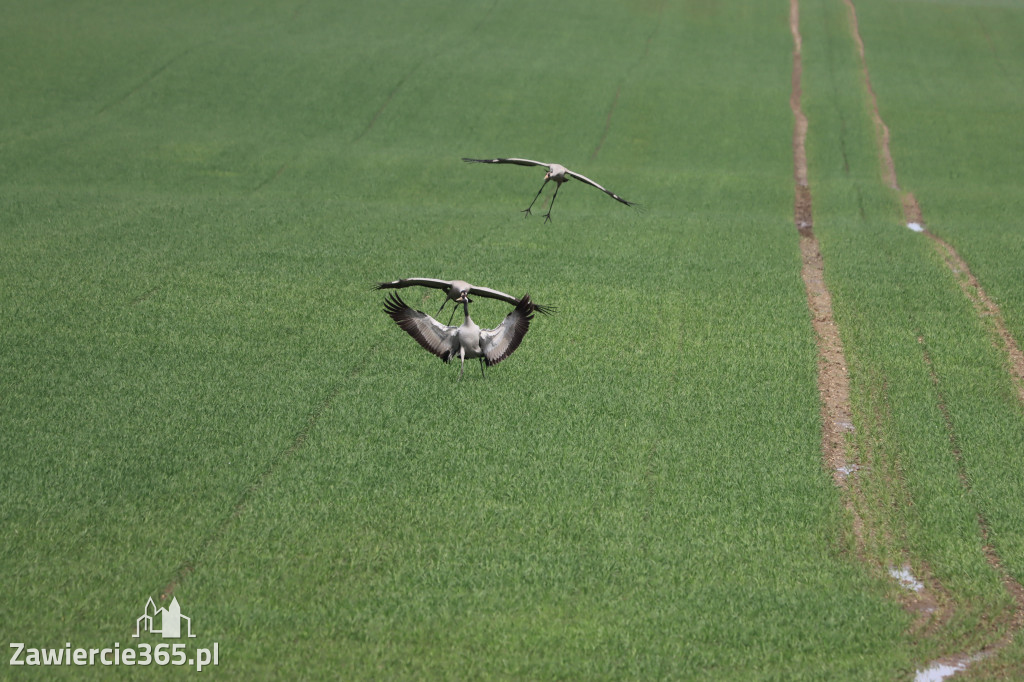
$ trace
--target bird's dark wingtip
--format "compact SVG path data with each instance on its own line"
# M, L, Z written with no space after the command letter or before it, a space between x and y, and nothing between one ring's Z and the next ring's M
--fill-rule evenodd
M390 292L384 303L384 312L393 317L409 307L407 305L396 292Z
M534 304L534 309L538 312L545 315L551 315L557 311L557 307L548 305L538 304Z

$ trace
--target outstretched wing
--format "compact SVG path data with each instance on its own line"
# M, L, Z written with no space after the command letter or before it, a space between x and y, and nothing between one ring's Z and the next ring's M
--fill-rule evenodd
M519 158L506 158L484 159L475 159L462 157L462 161L467 162L501 164L513 164L525 166L541 166L548 167L550 164L543 162Z
M486 365L491 366L501 362L515 351L528 331L535 307L528 294L521 299L516 307L502 322L497 328L489 330L481 330L480 346L483 352Z
M480 286L470 285L470 294L490 298L501 300L516 306L520 305L520 299L500 291ZM555 307L543 305L533 304L534 310L543 314L549 315L555 311Z
M519 303L519 299L503 292L486 287L470 285L470 294L504 301L513 305L517 305Z
M619 196L597 183L587 177L573 171L567 169L566 174L574 178L592 186L604 192L618 201L629 206L638 206L637 203L628 201Z
M401 279L390 282L383 282L374 286L374 290L401 288L412 286L421 286L447 290L451 285L450 281L431 278L414 277L410 278Z
M385 301L384 310L401 328L412 336L422 347L447 363L458 354L457 327L444 325L425 313L412 309L395 293L391 293Z

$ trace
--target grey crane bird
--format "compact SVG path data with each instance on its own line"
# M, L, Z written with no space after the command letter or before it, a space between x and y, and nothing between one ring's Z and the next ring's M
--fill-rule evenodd
M497 364L513 353L519 346L528 330L535 308L528 294L519 299L515 309L495 329L482 329L471 320L468 310L469 299L464 295L460 300L464 307L465 319L459 327L444 325L427 314L409 307L397 293L391 292L385 301L384 310L400 327L408 333L425 349L447 363L457 356L461 362L459 380L463 375L465 359L480 358L482 376L485 367Z
M520 303L520 299L500 291L485 287L473 285L461 280L445 280L430 278L415 277L401 279L390 282L382 282L373 287L377 290L403 288L411 286L422 286L432 288L441 289L446 292L446 299L437 313L438 317L449 300L459 303L471 294L483 297L501 300L516 306ZM544 305L534 304L534 310L543 314L548 315L554 312L556 308ZM451 323L455 311L453 310L449 323ZM467 300L472 303L472 298Z
M621 203L633 207L639 207L637 203L628 201L607 189L596 182L559 164L536 161L527 159L514 158L474 159L463 157L463 162L498 164L512 164L526 166L542 166L548 169L541 186L530 205L523 212L530 216L532 207L549 181L555 181L556 185L554 194L545 217L545 222L551 221L551 211L559 189L562 184L573 178L590 185L602 191Z

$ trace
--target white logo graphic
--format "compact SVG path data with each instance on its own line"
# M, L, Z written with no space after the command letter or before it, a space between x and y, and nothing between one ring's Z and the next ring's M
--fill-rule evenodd
M133 636L137 638L144 632L160 634L165 638L170 638L174 639L182 637L182 621L185 621L185 630L188 638L194 638L191 628L191 619L181 614L181 609L177 599L173 598L168 608L157 608L151 596L146 605L144 614L138 618L136 632ZM159 619L159 627L156 626Z

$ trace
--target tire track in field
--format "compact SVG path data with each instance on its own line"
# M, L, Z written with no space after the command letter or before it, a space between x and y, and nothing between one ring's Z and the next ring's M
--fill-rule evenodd
M913 193L901 189L890 147L890 131L881 116L876 95L872 86L866 60L866 53L853 0L844 0L850 14L851 28L860 58L862 74L869 96L884 180L887 185L899 194L905 221L907 225L926 234L932 241L957 279L962 289L990 330L994 345L1008 356L1008 369L1020 401L1024 404L1024 354L1009 330L998 306L984 290L966 262L950 244L927 229L921 209Z
M824 281L824 264L813 228L812 202L807 169L806 140L808 121L801 108L802 80L802 40L799 30L799 0L790 0L790 27L794 42L792 86L790 104L795 120L793 140L795 193L794 221L799 233L799 242L802 258L802 278L804 282L818 349L818 387L821 400L821 416L823 424L822 451L824 462L837 486L846 490L849 467L846 456L846 434L852 430L852 414L849 395L849 378L842 344L834 318L830 293ZM845 503L853 518L853 529L858 549L863 545L863 521L851 499L846 499Z
M802 88L802 37L799 30L799 0L790 0L790 30L794 42L790 105L795 121L793 139L795 195L794 214L797 228L808 231L808 237L815 240L808 247L817 250L817 243L811 231L813 226L812 205L807 168L806 141L808 126L808 120L801 107ZM830 296L827 303L827 315L831 317L831 301ZM820 252L817 257L820 261ZM807 260L805 252L805 264Z
M308 415L305 423L288 446L269 462L265 468L255 476L252 482L244 489L221 522L216 525L199 544L194 554L181 562L164 585L155 595L161 603L167 601L181 584L194 573L208 551L225 538L230 529L248 507L254 495L261 490L265 483L281 466L289 461L305 444L309 435L321 417L333 404L341 389L340 384L331 389L325 398L316 405Z
M860 473L861 467L882 471L888 464L883 453L860 452L848 442L848 436L854 432L848 368L839 331L834 318L831 295L824 281L824 263L813 228L812 200L807 166L806 145L808 121L801 107L802 85L802 39L799 29L799 0L790 0L790 28L794 43L792 86L790 103L794 118L793 146L795 195L794 206L794 223L798 230L802 262L802 274L818 350L818 384L821 406L823 464L830 471L835 485L841 490L842 503L851 520L853 550L858 560L882 574L882 567L869 556L868 544L880 543L889 546L896 544L891 531L879 527L882 514L877 502L869 498ZM915 618L910 632L927 631L947 621L953 614L939 605L948 602L943 587L931 576L915 581L915 590L901 596L900 602Z
M860 58L862 75L869 97L884 182L899 195L905 221L908 227L924 233L930 238L979 315L988 327L993 344L1006 353L1012 382L1017 389L1019 399L1024 403L1024 357L1005 324L1000 310L986 293L965 262L952 246L926 228L921 209L914 195L901 189L890 147L890 130L881 117L876 94L871 84L865 49L853 0L843 0L849 12L851 30ZM964 670L969 664L992 655L1008 645L1024 625L1024 587L1009 574L989 540L990 530L983 514L979 512L977 518L981 548L987 562L999 576L1004 587L1015 603L1015 611L1009 619L1007 631L998 641L979 651L950 654L930 663L929 671L943 665L955 672ZM968 493L971 486L950 413L939 384L939 378L927 348L925 339L919 335L924 360L935 388L938 407L942 414L962 485ZM981 629L991 631L1005 623L994 622L983 625Z
M989 622L986 629L1006 627L1006 631L998 641L973 654L961 654L944 657L932 663L932 667L942 665L961 671L969 664L991 656L1009 644L1024 625L1024 588L1005 568L990 539L990 526L982 513L978 511L977 518L981 548L987 562L999 577L1002 585L1013 599L1015 606L1013 613L996 618ZM941 413L960 482L965 492L970 494L972 487L953 420L943 393L939 377L928 349L926 340L919 332L917 341L921 346L923 359L936 393L936 402Z
M933 242L956 279L965 295L971 302L977 314L981 318L989 332L993 345L1005 354L1007 361L1007 368L1019 400L1024 404L1024 354L1009 330L998 306L987 294L964 260L951 245L925 228L924 232Z

